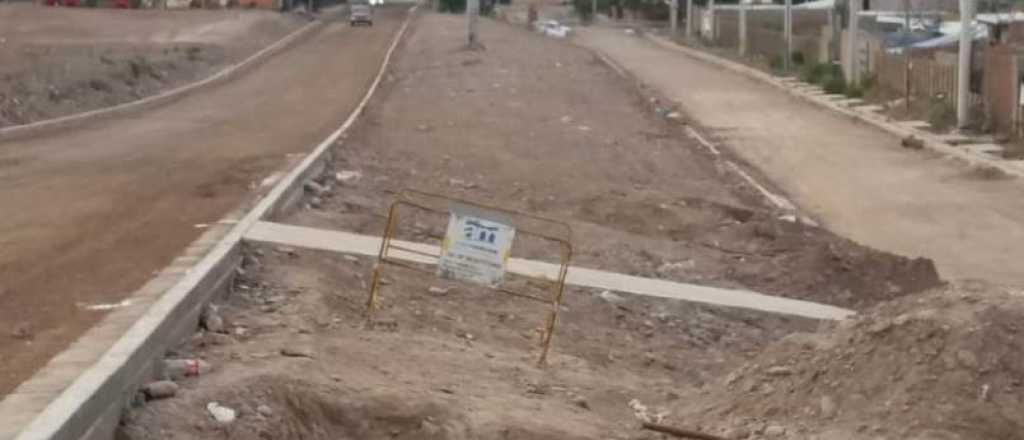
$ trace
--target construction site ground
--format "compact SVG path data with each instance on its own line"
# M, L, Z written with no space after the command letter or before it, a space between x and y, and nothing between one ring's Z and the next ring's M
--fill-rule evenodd
M351 28L343 17L330 18L296 45L264 62L259 68L226 83L158 107L34 137L0 142L0 327L0 395L6 394L93 324L165 266L210 225L266 189L271 177L337 128L358 103L376 74L387 48L405 15L405 6L379 9L374 27ZM198 57L218 51L221 60L180 79L187 80L254 51L303 24L291 17L253 11L142 11L123 11L77 10L1 4L0 53L8 54L6 47L60 47L90 43L120 52L122 36L135 36L163 48L180 47L201 47ZM28 78L35 66L45 72L65 58L63 49L54 49L46 59L16 58L17 63L0 62L0 69L11 72L5 78ZM73 73L79 57L102 57L106 48L69 56ZM61 107L58 112L42 111L35 116L51 116L84 108ZM86 67L80 79L87 82L98 73ZM75 26L62 26L63 20L80 17L91 20L74 20ZM17 23L17 33L10 34L7 22ZM126 69L124 60L115 60L117 69ZM11 34L27 40L16 45Z
M638 428L641 420L684 426L732 438L851 439L1019 439L1023 372L1017 359L1021 294L978 282L942 286L929 260L914 260L866 248L823 229L784 219L704 147L684 135L685 117L670 118L655 109L665 101L614 71L588 51L508 25L484 20L480 30L486 50L466 51L461 17L427 13L416 20L385 82L358 124L332 151L332 163L311 189L302 207L279 222L377 235L383 231L387 207L399 192L410 188L561 219L573 226L574 265L672 280L741 288L855 308L863 315L837 324L611 292L569 288L558 321L549 365L537 368L538 342L548 305L437 278L430 274L385 265L375 324L364 327L366 300L375 259L253 243L232 290L192 339L167 356L204 359L213 369L180 381L176 397L138 402L121 427L125 438L661 439ZM424 242L443 233L445 216L407 215L400 217L397 237ZM552 261L550 249L520 240L512 256ZM224 406L234 411L234 421L221 423L211 415ZM510 278L510 287L534 293L535 284Z

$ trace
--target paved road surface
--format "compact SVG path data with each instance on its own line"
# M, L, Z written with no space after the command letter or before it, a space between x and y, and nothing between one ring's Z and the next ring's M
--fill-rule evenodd
M0 397L10 390L99 319L103 313L83 310L78 304L115 303L141 286L153 272L163 267L203 231L193 225L214 222L250 195L250 186L286 163L286 154L307 151L340 124L360 99L375 75L388 44L405 14L396 9L381 10L374 27L350 28L345 21L331 22L308 40L231 83L154 110L45 137L0 143L0 349ZM26 322L34 335L30 342L14 338L10 333Z
M910 256L926 256L934 259L946 279L980 278L1024 286L1024 190L1024 183L1012 180L990 180L930 153L902 150L894 137L787 96L784 92L657 46L641 38L625 35L620 29L581 29L577 42L600 51L686 108L687 112L743 158L758 167L800 205L834 231L866 245Z

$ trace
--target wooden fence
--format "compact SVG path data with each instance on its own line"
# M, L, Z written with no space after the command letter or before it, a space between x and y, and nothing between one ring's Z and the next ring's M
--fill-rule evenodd
M879 50L876 58L875 73L878 85L890 91L903 96L907 95L908 75L909 75L910 96L929 99L936 98L947 100L955 104L957 92L957 65L920 57L911 57L909 67L905 55L889 54Z

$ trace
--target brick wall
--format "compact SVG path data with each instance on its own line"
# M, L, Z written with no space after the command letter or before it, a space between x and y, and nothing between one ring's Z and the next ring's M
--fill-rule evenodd
M984 75L982 82L982 91L985 103L986 113L995 131L1002 134L1016 134L1018 127L1018 121L1020 112L1019 93L1018 51L1010 45L993 45L985 48L983 55Z

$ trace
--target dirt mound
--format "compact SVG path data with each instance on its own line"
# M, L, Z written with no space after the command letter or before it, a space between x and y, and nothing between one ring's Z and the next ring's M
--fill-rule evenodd
M8 67L12 72L3 73L0 83L0 127L24 124L136 100L197 80L212 73L229 62L229 54L224 48L210 45L166 46L138 46L99 48L88 46L27 47L15 54L7 54L0 47L0 60L24 58L29 62L20 66L15 63Z
M862 309L887 300L937 287L942 283L932 260L924 258L909 258L865 247L826 230L776 218L772 216L760 215L731 229L729 239L714 237L703 242L707 246L720 249L737 257L737 263L728 274L730 278L768 292L856 309Z
M782 438L803 438L835 440L892 438L909 439L1024 439L1024 341L1019 337L1024 311L1024 296L1019 293L970 291L962 287L951 287L935 293L908 297L880 306L865 315L814 334L797 333L768 348L760 357L728 375L723 382L709 389L711 403L695 408L685 420L702 421L706 430L724 432L735 438L758 438L765 430Z
M183 399L152 402L143 410L131 413L121 430L119 438L136 440L177 438L200 439L204 438L326 440L349 439L372 440L384 439L409 440L468 440L482 438L533 440L579 439L558 431L539 432L523 427L512 421L508 424L477 427L450 402L419 396L361 392L336 385L324 385L280 375L263 375L244 379L231 384L196 390ZM216 421L207 406L211 401L235 413L231 422Z

